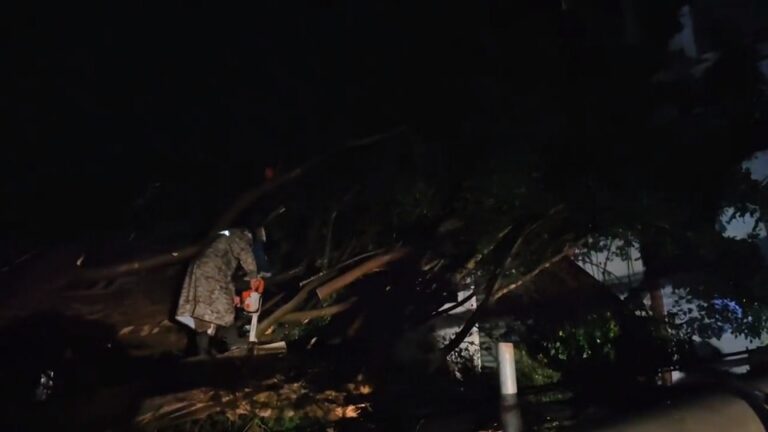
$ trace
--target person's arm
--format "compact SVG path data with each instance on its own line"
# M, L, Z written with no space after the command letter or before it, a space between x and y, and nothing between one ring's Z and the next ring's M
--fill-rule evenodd
M254 243L259 242L265 243L267 242L266 233L264 227L262 226L263 227L258 227L255 231L254 236L254 240L253 238Z
M258 269L252 249L252 241L246 233L242 231L238 231L230 237L231 239L230 247L233 254L238 260L247 273L253 275L257 273Z

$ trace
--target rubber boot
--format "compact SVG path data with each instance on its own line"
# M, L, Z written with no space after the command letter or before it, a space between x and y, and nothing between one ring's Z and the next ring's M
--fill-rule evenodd
M197 346L198 356L212 358L213 356L213 352L211 344L211 336L204 332L196 333L196 340Z

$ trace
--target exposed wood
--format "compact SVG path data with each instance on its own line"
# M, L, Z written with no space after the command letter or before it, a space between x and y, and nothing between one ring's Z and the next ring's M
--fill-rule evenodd
M407 251L404 249L395 249L393 252L378 256L363 263L352 269L346 273L327 282L327 278L334 274L337 270L322 273L312 278L311 282L307 280L305 285L294 298L279 308L271 315L259 323L256 334L260 337L264 335L264 332L275 324L281 321L283 317L299 309L312 291L316 290L325 293L325 296L317 295L321 299L327 298L327 296L343 288L360 277L372 271L377 269L387 263L404 256Z
M402 248L398 248L389 253L378 256L360 265L323 285L315 290L319 299L323 300L356 280L364 275L373 271L393 261L400 259L407 253L407 249Z
M348 265L356 262L363 259L382 253L387 249L383 248L378 249L368 252L366 252L355 257L349 259L341 263L336 266L338 268L342 268Z
M290 313L284 316L279 322L302 322L313 319L335 315L348 309L356 302L357 298L353 298L345 302L322 308L312 310Z
M317 285L313 283L311 283L302 288L296 296L287 303L279 308L267 318L259 322L257 329L257 337L262 337L267 330L282 319L286 315L296 310L301 307L304 301Z
M268 287L283 283L298 277L302 275L306 272L307 268L307 263L305 262L300 265L292 269L282 273L276 275L271 277L266 281L268 286Z
M338 210L334 210L331 214L329 219L328 230L327 234L322 268L324 271L327 270L330 264L330 259L332 244L332 237L335 220L338 214Z
M154 269L159 267L186 262L201 252L208 243L208 240L182 248L148 258L123 263L109 266L92 268L84 268L75 275L80 279L89 280L110 279L127 274Z

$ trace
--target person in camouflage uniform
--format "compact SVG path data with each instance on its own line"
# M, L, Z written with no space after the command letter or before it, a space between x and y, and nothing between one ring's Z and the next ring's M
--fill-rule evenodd
M211 355L210 338L215 334L217 327L226 327L233 324L235 316L235 288L232 277L239 263L248 273L248 278L257 279L257 267L252 250L253 242L253 235L247 229L231 229L223 232L189 267L181 293L176 314L177 320L195 330L200 354Z

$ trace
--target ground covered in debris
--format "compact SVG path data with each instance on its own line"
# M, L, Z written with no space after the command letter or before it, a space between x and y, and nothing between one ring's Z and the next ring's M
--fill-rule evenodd
M390 430L477 430L493 421L496 412L492 385L445 380L448 370L427 374L419 367L410 370L401 363L390 364L385 351L371 350L368 344L336 344L332 341L318 343L309 349L289 341L288 354L221 356L211 360L191 360L185 356L187 336L182 328L168 320L185 267L179 266L123 277L108 282L67 283L67 264L77 260L77 252L56 250L44 253L4 276L10 287L1 315L3 400L9 401L0 407L3 429L13 431L38 430L48 427L82 430L160 430L164 431L247 430L257 431L304 430L373 430L382 426Z

